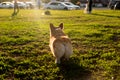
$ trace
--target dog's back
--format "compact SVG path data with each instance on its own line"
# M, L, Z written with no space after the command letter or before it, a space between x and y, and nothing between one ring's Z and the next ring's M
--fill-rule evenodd
M70 59L69 58L72 53L72 46L71 41L68 37L68 36L65 35L62 30L63 28L63 24L60 24L59 27L54 27L53 24L50 24L50 48L52 52L56 59L55 63L56 61L56 63L60 63L60 61L61 57L65 57L66 59Z

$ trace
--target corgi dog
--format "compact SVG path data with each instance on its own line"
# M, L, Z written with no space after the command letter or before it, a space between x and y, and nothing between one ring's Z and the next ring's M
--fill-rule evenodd
M51 22L50 25L50 41L49 45L52 53L55 58L55 63L60 64L61 60L60 62L61 58L65 57L64 58L68 60L69 60L70 56L72 53L73 52L72 47L71 41L67 35L63 32L63 29L64 27L62 22L59 26L60 27L54 27L54 26Z

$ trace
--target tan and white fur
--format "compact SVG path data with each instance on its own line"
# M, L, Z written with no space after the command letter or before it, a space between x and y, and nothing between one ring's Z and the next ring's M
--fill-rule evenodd
M55 58L55 63L59 63L58 64L62 61L60 61L62 57L63 57L68 60L69 60L70 56L72 53L73 52L72 47L71 41L67 35L63 32L63 23L60 24L59 27L54 27L54 26L51 22L50 25L50 44L49 45L52 53Z

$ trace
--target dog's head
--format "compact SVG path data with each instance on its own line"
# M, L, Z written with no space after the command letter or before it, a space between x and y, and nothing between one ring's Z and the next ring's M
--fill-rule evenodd
M51 36L61 36L65 35L63 31L63 27L64 29L63 23L59 23L61 24L57 27L55 27L51 22L50 24L50 30Z

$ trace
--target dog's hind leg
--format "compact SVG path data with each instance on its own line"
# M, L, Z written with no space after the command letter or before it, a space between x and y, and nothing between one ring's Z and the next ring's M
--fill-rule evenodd
M60 64L60 59L64 56L65 50L65 48L63 44L59 43L58 43L55 45L54 46L53 50L54 48L53 52L54 50L53 54L55 57L55 63Z
M60 58L56 58L55 61L56 64L60 64Z
M72 45L71 44L67 44L66 46L65 53L65 59L69 60L70 57L73 52L72 47Z

